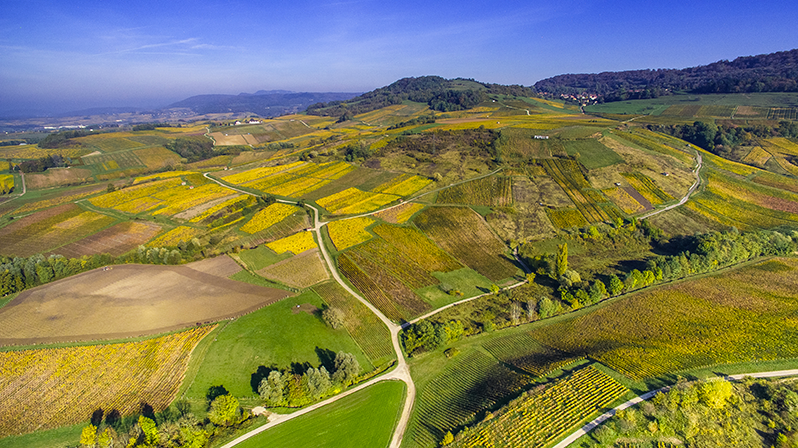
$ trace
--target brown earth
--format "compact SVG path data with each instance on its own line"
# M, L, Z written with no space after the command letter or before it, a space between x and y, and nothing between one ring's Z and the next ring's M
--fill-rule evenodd
M22 292L18 297L0 310L0 345L17 345L124 338L161 333L246 314L291 295L287 291L262 287L205 274L186 266L120 265L94 270Z
M155 223L143 222L124 222L113 226L80 240L58 248L53 252L69 258L78 258L82 256L107 253L114 256L119 256L148 241L161 231L161 227Z

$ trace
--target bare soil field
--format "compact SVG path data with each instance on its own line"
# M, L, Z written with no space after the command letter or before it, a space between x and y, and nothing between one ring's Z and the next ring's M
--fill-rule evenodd
M257 286L209 275L185 266L119 265L91 271L26 291L0 310L0 345L15 345L122 338L161 333L212 321L240 316L280 300L291 294L287 291ZM219 263L223 266L227 263L223 258Z
M223 278L227 278L241 271L242 267L227 255L224 255L213 258L209 258L184 265L184 266L205 274Z
M91 170L83 168L72 168L49 169L44 173L32 173L26 175L27 188L32 189L40 189L62 185L77 184L84 182L92 178L92 174Z

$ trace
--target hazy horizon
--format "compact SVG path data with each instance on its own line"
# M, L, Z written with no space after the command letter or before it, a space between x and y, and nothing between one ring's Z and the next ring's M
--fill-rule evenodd
M438 75L448 78L463 77L491 83L530 85L541 79L560 74L655 68L683 68L744 56L782 51L798 47L793 21L798 11L798 4L769 1L756 3L710 1L680 5L616 1L510 1L488 6L476 1L421 2L413 0L399 3L368 0L333 2L309 1L286 4L244 4L226 1L196 3L186 1L121 3L113 5L84 1L62 2L36 0L5 5L0 21L0 48L4 62L0 68L0 110L39 110L58 113L95 107L161 107L194 95L253 93L259 90L287 90L305 92L366 92L409 76Z

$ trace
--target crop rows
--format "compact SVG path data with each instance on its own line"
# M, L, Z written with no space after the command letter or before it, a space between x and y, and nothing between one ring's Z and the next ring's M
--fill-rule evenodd
M573 227L581 227L587 225L587 222L582 214L576 208L563 208L553 209L547 208L546 213L550 221L555 228L565 229Z
M417 212L424 208L424 204L412 203L408 202L385 210L375 214L376 217L390 223L397 224L401 224L406 222Z
M366 216L357 218L336 221L330 222L327 226L329 235L334 245L340 251L368 240L373 236L365 229L375 221L371 218Z
M147 246L155 247L176 246L181 242L187 242L203 233L203 231L196 228L184 226L178 226L155 239L149 242Z
M101 408L108 412L115 409L125 416L140 412L143 403L150 405L157 412L163 410L174 398L182 381L190 354L194 347L214 327L200 327L194 329L158 338L137 342L103 345L0 352L0 394L3 398L3 405L0 409L0 435L19 434L84 422L96 409Z
M363 213L375 210L383 206L400 198L398 196L386 194L362 191L354 187L353 187L317 200L317 204L323 207L332 213L349 214Z
M57 253L69 258L79 258L85 255L102 254L106 253L115 256L119 256L148 241L160 231L161 227L154 223L142 222L122 222L80 240L58 248Z
M0 158L5 159L36 159L56 154L71 158L75 158L92 151L82 147L64 148L49 149L39 148L38 145L33 144L31 145L22 145L6 146L0 147Z
M387 317L392 320L399 321L403 319L403 315L396 307L394 303L370 277L352 261L346 253L338 257L338 269L364 296L370 303L376 307Z
M293 205L281 203L274 203L259 211L245 224L239 228L240 230L250 234L253 234L263 230L281 221L301 209Z
M491 177L475 180L442 190L438 194L436 203L468 204L490 206L509 206L512 202L512 178L503 176L493 176Z
M624 189L620 187L616 187L607 189L601 191L608 197L626 214L632 214L646 210L641 204Z
M281 254L288 251L292 252L294 254L299 254L307 250L317 247L316 243L313 237L313 233L309 231L301 231L292 235L272 242L267 244L268 247L278 254Z
M374 192L396 195L405 197L413 194L427 186L432 182L430 179L424 178L416 175L408 174L402 174L394 179L373 189Z
M518 446L541 448L564 434L568 430L612 402L626 392L626 388L607 375L589 366L551 384L528 392L499 411L498 415L463 432L453 447L471 447L509 448Z
M173 166L179 163L181 159L180 156L161 146L156 146L156 147L137 149L133 151L135 154L148 169L156 169ZM224 157L231 157L229 156L221 156Z
M253 181L281 172L285 171L304 164L304 162L297 162L289 164L267 167L256 168L239 173L223 176L222 179L227 182L238 185L244 184Z
M153 194L152 197L159 199L163 202L164 207L155 210L153 214L156 215L163 214L171 216L199 205L221 198L231 195L230 190L215 183L210 183L197 187L192 187L186 186L176 187L160 192Z
M798 347L792 342L798 332L798 324L790 320L798 308L798 265L792 259L781 259L736 270L729 273L686 282L634 295L624 302L616 302L587 315L573 318L531 331L531 336L545 345L565 352L589 356L634 379L643 379L694 368L722 364L770 360L798 357ZM765 263L780 263L776 273Z
M118 209L128 202L149 196L163 190L181 185L181 180L177 178L172 178L144 184L137 185L121 189L113 192L107 193L95 198L90 199L89 202L97 207Z
M798 120L798 108L771 108L768 114L768 120Z
M109 152L127 150L139 147L144 146L142 143L128 139L124 137L114 136L109 136L109 134L101 134L88 136L82 139L83 143L97 148L104 152Z
M535 376L543 376L566 365L574 362L580 358L571 355L558 350L545 347L540 344L526 332L504 337L487 342L483 346L489 353L501 361L515 366Z
M218 203L206 209L190 219L190 222L197 223L211 221L214 215L218 214L227 208L234 206L241 202L249 202L252 197L244 195L236 195L236 196Z
M166 172L158 173L150 175L138 177L134 179L134 185L153 181L162 180L180 177L185 175L196 174L196 173L189 171L168 171Z
M114 171L122 169L136 168L145 166L141 160L131 151L115 153L87 156L83 156L82 160L85 165L91 166L96 173L107 171Z
M390 333L386 326L371 311L343 289L335 282L328 282L314 288L330 306L341 310L344 314L344 326L364 352L375 365L393 356L393 350Z
M419 447L436 447L445 433L472 423L478 414L493 407L499 402L517 393L532 379L525 375L519 374L497 363L488 355L478 352L473 352L454 361L449 365L420 392L413 421L408 429L410 439Z
M340 178L355 169L354 167L344 162L328 162L330 163L318 164L308 164L299 168L291 170L290 173L297 176L301 176L332 180Z
M383 240L377 239L346 252L345 256L372 280L376 283L385 296L390 298L395 308L400 311L403 318L407 320L430 309L429 305L412 291L414 289L435 284L437 280L412 261L403 257L398 251L394 250Z
M266 278L273 279L292 287L297 288L306 288L329 279L329 275L325 266L321 259L318 249L313 249L274 264L268 266L258 271L258 274Z
M449 272L463 267L460 263L438 247L422 233L415 228L386 225L378 225L373 229L375 233L381 237L395 248L402 252L406 257L414 261L424 268L427 272Z
M585 191L594 191L586 178L578 162L566 159L542 159L538 162L542 163L548 175L560 185L579 211L585 218L589 222L599 222L607 220L609 218L605 212L599 207L599 203L590 194L586 194ZM601 202L606 202L606 198L602 200Z
M638 172L631 173L620 173L629 183L636 190L647 200L653 205L657 205L674 199L673 197L659 188L650 177Z
M433 207L425 209L415 220L415 224L439 246L459 260L463 264L472 268L493 281L498 281L512 276L516 273L517 268L506 254L507 250L502 242L495 237L486 223L480 216L470 209L457 207Z
M36 253L43 253L94 233L114 223L114 218L96 213L83 210L74 204L65 204L60 206L41 211L14 221L0 229L0 249L4 255L30 256Z

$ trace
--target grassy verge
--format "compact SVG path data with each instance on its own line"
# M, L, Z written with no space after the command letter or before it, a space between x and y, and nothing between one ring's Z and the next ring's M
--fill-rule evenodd
M376 384L322 408L272 428L238 445L242 448L251 448L269 446L290 447L313 446L318 448L351 447L383 447L388 446L396 423L401 412L405 390L404 382L387 381Z

